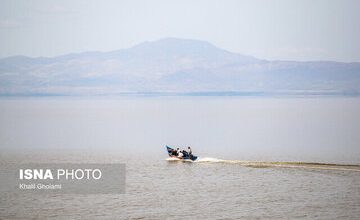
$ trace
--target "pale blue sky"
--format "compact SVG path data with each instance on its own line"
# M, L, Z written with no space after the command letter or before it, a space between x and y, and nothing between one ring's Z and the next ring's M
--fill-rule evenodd
M166 37L190 38L208 41L217 46L231 51L267 59L304 60L360 61L360 1L342 0L271 0L267 1L259 0L242 1L238 0L205 1L201 0L186 0L172 1L168 0L92 1L38 1L0 0L0 57L16 55L39 56L54 56L73 52L92 51L109 51L129 47L146 40L155 40Z

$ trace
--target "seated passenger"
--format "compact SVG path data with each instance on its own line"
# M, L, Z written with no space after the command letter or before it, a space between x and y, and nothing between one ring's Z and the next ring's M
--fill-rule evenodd
M178 154L177 156L181 158L184 156L182 150L181 152L179 149Z
M188 146L188 153L191 160L193 156L192 153L192 148L191 150L190 146Z

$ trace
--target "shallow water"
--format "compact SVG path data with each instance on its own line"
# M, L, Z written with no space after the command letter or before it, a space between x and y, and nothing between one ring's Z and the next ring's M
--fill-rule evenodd
M355 98L160 98L66 99L62 98L14 99L0 99L0 163L2 167L17 163L40 162L87 163L126 163L126 194L80 195L69 194L61 195L0 193L0 219L211 219L357 219L360 215L360 114L360 99ZM199 162L168 161L164 144L175 146L191 145L195 154L199 156Z
M251 166L261 162L253 161L250 165L243 162L226 161L213 158L208 158L199 162L168 161L165 157L147 158L140 155L129 157L114 152L106 154L96 153L81 154L77 152L71 153L48 152L30 153L14 153L1 155L2 167L8 163L27 162L77 162L120 163L127 162L126 194L95 195L76 195L72 194L58 195L14 194L6 193L0 196L0 218L23 219L33 218L48 219L177 219L183 218L198 219L233 219L237 218L248 219L357 219L360 214L360 166L354 166L350 168L337 165L302 165L289 164L282 166L267 164L260 166ZM331 167L340 169L325 169Z

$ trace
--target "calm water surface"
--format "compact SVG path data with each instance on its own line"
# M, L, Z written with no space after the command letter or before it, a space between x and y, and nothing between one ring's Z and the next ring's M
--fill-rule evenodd
M3 219L26 219L30 218L51 219L196 219L290 219L298 218L303 219L357 219L360 214L360 167L349 169L318 169L304 166L300 167L248 167L241 164L221 162L204 162L194 163L167 161L160 157L150 158L139 156L126 157L119 153L103 154L97 153L91 154L69 153L39 153L35 156L30 154L17 153L9 155L2 156L2 166L19 161L28 162L78 162L121 163L126 162L127 168L126 193L110 195L44 195L4 193L0 198L1 207L0 212Z

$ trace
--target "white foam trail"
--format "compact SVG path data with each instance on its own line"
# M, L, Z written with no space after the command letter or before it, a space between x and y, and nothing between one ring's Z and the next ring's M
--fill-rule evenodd
M226 160L219 159L217 158L206 157L202 158L200 157L194 162L200 162L198 163L205 162L214 162L212 163L226 162Z
M179 161L181 159L175 158L168 158L165 160L170 161Z
M179 161L194 162L201 163L201 162L218 163L230 163L230 160L225 160L216 158L206 157L200 158L202 157L198 157L198 159L194 161L187 159L185 160L177 158L172 157L165 159L168 161Z

